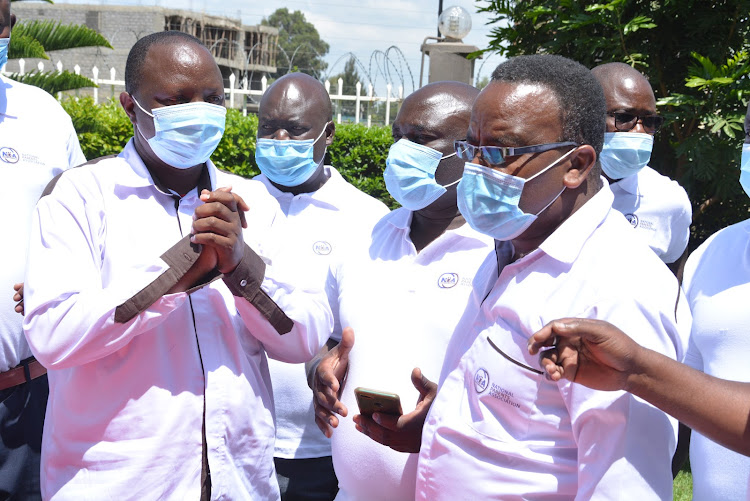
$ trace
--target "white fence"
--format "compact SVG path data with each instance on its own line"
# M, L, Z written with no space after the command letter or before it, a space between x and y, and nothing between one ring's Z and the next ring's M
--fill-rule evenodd
M366 94L362 94L363 87L361 83L357 82L355 95L343 95L343 80L339 78L337 84L337 89L336 93L331 93L331 83L327 80L324 85L333 103L355 102L354 122L359 124L363 106L369 103L376 103L381 102L385 104L385 124L390 124L391 112L391 105L400 103L403 99L403 87L399 86L397 96L392 96L393 87L389 82L386 87L386 93L384 97L374 95L373 84L368 85ZM261 90L250 90L247 76L238 82L233 72L229 77L229 87L224 89L228 97L227 107L232 108L241 107L244 116L247 114L245 96L262 96L267 88L267 79L265 75L261 78ZM92 88L94 102L98 104L100 91L102 86L112 86L111 95L115 96L115 87L121 87L124 91L125 81L116 79L116 68L111 68L109 72L109 78L100 78L100 70L95 65L91 70L91 76L83 75L88 77L99 86ZM25 72L26 60L18 59L19 72L22 76ZM59 73L63 71L62 61L58 61L55 67ZM37 67L40 72L45 71L44 62L38 62ZM81 75L81 67L76 64L73 70L75 74ZM368 114L366 121L368 127L372 125L372 115ZM342 122L342 115L340 111L336 115L337 124Z

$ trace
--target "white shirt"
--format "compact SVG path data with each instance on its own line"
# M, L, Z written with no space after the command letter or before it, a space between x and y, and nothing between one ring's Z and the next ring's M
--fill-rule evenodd
M684 189L675 181L647 166L636 174L610 184L615 197L612 207L626 216L637 234L652 248L663 262L670 264L680 258L687 247L692 219L692 210L690 202Z
M714 234L692 253L686 264L683 284L693 315L692 333L685 363L712 376L733 381L750 382L750 370L748 364L750 333L750 309L747 302L750 297L750 219L725 228ZM746 480L750 474L750 458L728 450L693 430L690 445L690 460L693 477L693 496L696 501L720 499L745 499L750 494Z
M300 289L294 290L266 276L262 287L295 321L293 330L281 337L250 302L234 296L220 279L190 294L167 294L125 324L114 322L114 309L149 284L168 267L159 256L190 232L194 209L201 203L196 188L178 201L157 189L131 141L118 157L72 170L61 177L52 193L39 200L30 245L24 328L35 356L49 369L50 392L42 448L42 492L44 499L198 499L200 491L201 432L204 397L207 449L212 482L212 499L277 499L279 495L272 458L274 437L273 406L265 352L293 363L311 358L328 337L333 323L325 298ZM243 179L220 172L208 161L211 186L241 185ZM256 196L247 217L252 221L263 216L265 202Z
M418 253L409 236L412 212L401 207L383 218L375 228L369 254L343 262L335 270L330 284L338 303L341 325L354 327L355 343L349 357L348 373L341 399L349 411L349 416L341 419L332 436L333 461L340 487L337 500L384 500L393 501L414 499L417 455L400 453L376 443L355 429L351 417L359 413L353 390L359 386L399 394L404 413L413 411L419 395L409 379L413 368L419 367L427 378L437 381L448 341L463 312L472 289L471 284L477 269L494 243L492 239L473 230L467 224L444 233Z
M671 458L676 444L676 420L626 392L599 392L564 380L556 383L546 380L539 370L538 358L527 353L527 339L551 320L571 316L606 320L621 328L639 343L677 360L682 359L690 323L688 308L680 308L680 328L675 321L675 305L679 287L674 276L643 243L630 239L626 220L611 208L612 194L605 182L602 190L562 224L535 251L503 267L513 253L509 243L499 247L499 258L492 252L478 272L468 313L457 327L443 366L439 391L424 426L415 497L429 500L452 499L615 499L660 500L672 498Z
M52 96L37 87L19 83L0 75L0 178L5 189L4 200L13 213L4 219L5 234L8 238L8 244L4 246L2 271L0 283L0 373L16 366L22 360L31 356L31 352L23 335L22 316L14 311L13 284L23 282L29 235L34 208L44 188L53 177L69 167L86 163L70 118Z
M295 263L297 269L312 283L322 288L326 282L330 264L346 256L348 248L368 247L370 241L373 225L389 211L385 204L350 185L332 166L325 166L329 179L321 188L314 192L295 195L280 191L262 174L255 178L279 203L281 210L273 221L270 233L263 246L276 259L283 259L288 263ZM276 435L275 456L288 459L331 456L330 440L321 433L314 421L311 390L308 385L304 364L291 364L270 360L269 367L273 384L276 415Z

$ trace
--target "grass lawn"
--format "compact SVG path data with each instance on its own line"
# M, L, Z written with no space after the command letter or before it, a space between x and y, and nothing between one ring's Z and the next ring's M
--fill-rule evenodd
M674 481L673 488L673 499L676 501L691 501L692 497L692 476L689 463L689 460L680 471Z

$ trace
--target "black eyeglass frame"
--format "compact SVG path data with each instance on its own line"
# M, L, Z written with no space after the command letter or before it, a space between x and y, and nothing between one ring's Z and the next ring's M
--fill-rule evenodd
M620 132L629 132L640 122L646 131L651 134L655 134L663 126L665 119L659 115L638 115L633 113L621 112L608 112L607 115L613 118L615 128ZM626 116L631 117L630 120L623 120L623 115ZM655 123L648 123L646 121ZM632 123L633 125L627 126Z
M516 156L531 153L537 153L567 146L579 146L579 144L574 142L562 142L548 143L518 147L482 146L476 146L469 143L465 140L454 140L454 149L458 158L468 161L473 160L476 156L476 152L479 151L483 160L490 166L497 166L504 163L506 157ZM499 152L501 159L496 162L491 161L491 157L495 155L490 152Z

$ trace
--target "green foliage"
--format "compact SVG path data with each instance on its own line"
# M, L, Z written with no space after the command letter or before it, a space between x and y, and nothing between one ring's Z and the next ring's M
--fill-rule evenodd
M387 192L382 176L386 158L392 141L390 127L374 127L368 128L363 125L344 124L337 126L333 144L328 149L328 160L348 181L361 190L382 201L394 209L397 205ZM67 98L61 103L71 117L84 153L88 159L119 153L133 135L133 126L117 101L113 99L101 104L95 105L92 98ZM257 115L242 116L241 111L229 109L227 115L225 135L212 156L212 161L220 168L245 177L252 177L260 173L254 158L258 123Z
M511 56L540 53L558 54L576 60L589 67L615 61L628 63L646 75L654 88L660 112L667 118L667 124L657 136L650 166L678 181L686 188L694 206L694 222L691 249L699 244L718 221L729 224L748 217L748 201L737 182L742 138L742 121L750 94L750 41L750 3L746 0L724 0L713 2L694 0L613 0L609 1L493 0L480 10L494 14L492 35L488 50Z
M10 75L10 78L20 82L39 87L53 95L59 92L78 89L86 87L98 87L92 80L65 70L62 72L53 71L43 72L36 71L22 75L16 73Z
M279 8L267 18L261 20L261 25L272 26L279 29L279 39L280 53L277 57L277 66L279 70L273 76L277 78L287 73L288 70L302 72L320 78L327 65L323 58L329 52L329 44L322 40L313 24L309 23L301 11L290 12L287 8Z
M49 20L36 20L27 22L20 22L13 28L11 41L17 36L30 38L36 40L47 51L52 51L86 47L103 47L112 48L108 40L96 31L83 25L62 25L59 21Z
M225 133L212 157L212 161L220 168L245 177L252 177L260 173L255 160L255 152L258 121L257 115L249 115L244 118L239 110L228 109L227 113Z
M63 107L70 116L76 129L83 152L87 159L92 159L107 155L118 154L123 148L133 134L133 126L117 100L112 99L102 104L95 105L91 97L83 98L67 98L62 103Z

